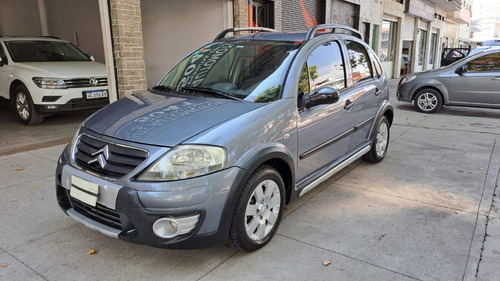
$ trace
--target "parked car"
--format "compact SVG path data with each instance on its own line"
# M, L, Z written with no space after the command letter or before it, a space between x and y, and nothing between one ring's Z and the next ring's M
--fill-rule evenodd
M492 40L486 40L480 43L480 45L485 46L500 46L500 40L496 39Z
M376 55L363 41L354 36L335 32L339 29L350 31L361 38L361 33L351 28L335 25L320 25L304 33L285 33L253 28L225 30L213 41L194 51L176 65L155 87L119 100L94 114L84 122L60 157L56 173L57 202L66 214L87 226L112 237L131 242L166 248L203 248L231 242L241 251L254 251L269 243L282 219L285 204L295 200L347 165L360 158L375 163L384 160L389 142L389 132L393 119L393 109L389 101L388 81ZM227 37L227 33L244 30L263 31L256 33ZM333 32L318 32L325 29Z
M475 48L470 51L468 55L469 55L469 56L477 53L480 52L490 49L495 48L500 48L500 46L476 46Z
M52 37L0 37L0 98L6 99L16 111L20 121L25 124L30 125L41 123L46 116L58 113L101 108L109 103L107 87L107 73L105 65L97 62L69 42Z
M500 49L496 48L492 48L467 57L448 66L435 70L412 74L402 77L398 84L397 98L399 101L414 102L415 107L418 111L426 113L432 113L438 111L443 105L452 106L463 106L493 108L500 108Z
M441 62L441 66L446 66L466 57L470 51L470 48L445 48L442 53Z

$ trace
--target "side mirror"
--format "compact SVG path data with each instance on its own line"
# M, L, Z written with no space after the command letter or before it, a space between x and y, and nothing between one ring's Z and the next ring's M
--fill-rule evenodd
M340 96L338 92L335 88L329 87L323 87L312 93L314 94L304 96L305 101L304 104L307 108L322 104L331 104L336 103L339 99Z
M85 54L91 61L95 61L95 59L92 55L85 53Z
M0 67L5 66L3 65L7 64L7 61L5 56L1 55L0 58Z
M460 66L460 67L456 69L455 73L459 74L460 75L464 73L465 72L466 72L465 66Z

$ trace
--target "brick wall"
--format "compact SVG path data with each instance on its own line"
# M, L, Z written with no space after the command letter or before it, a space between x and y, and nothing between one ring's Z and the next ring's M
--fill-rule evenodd
M248 0L235 0L233 1L234 9L233 13L234 15L234 27L247 27L248 25Z
M119 97L125 97L135 92L147 89L146 76L143 39L140 0L110 0L111 23L114 48L114 53L117 76L118 92Z

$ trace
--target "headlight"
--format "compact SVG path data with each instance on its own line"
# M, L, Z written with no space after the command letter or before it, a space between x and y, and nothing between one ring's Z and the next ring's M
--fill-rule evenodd
M85 122L86 121L82 122L74 134L68 146L68 150L70 157L73 155L77 140L78 139L81 128L84 126Z
M399 85L407 83L413 80L418 76L416 75L406 75L408 76L404 76L401 80L399 84L401 84Z
M37 86L41 88L48 89L66 89L67 87L63 79L57 78L49 78L37 77L33 77L32 79Z
M211 173L225 168L226 160L226 150L220 147L201 145L182 145L172 149L156 161L144 172L138 177L138 180L145 181L169 181L185 179L199 176Z

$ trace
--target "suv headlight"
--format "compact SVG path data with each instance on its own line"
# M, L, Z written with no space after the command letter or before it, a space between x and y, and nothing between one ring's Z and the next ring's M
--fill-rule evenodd
M63 79L57 78L49 78L37 77L33 77L32 79L36 85L40 88L49 89L66 89L67 87Z
M84 120L79 126L78 128L75 132L69 144L68 145L68 152L71 158L74 152L75 146L76 148L76 143L80 134L80 131L83 126L84 126L85 122Z
M404 76L401 80L399 84L401 85L409 82L413 80L418 76L416 75L406 75L408 76Z
M137 179L141 181L169 181L185 179L200 176L221 170L225 168L227 152L224 148L214 146L200 145L181 145L172 149L157 160L142 173Z

